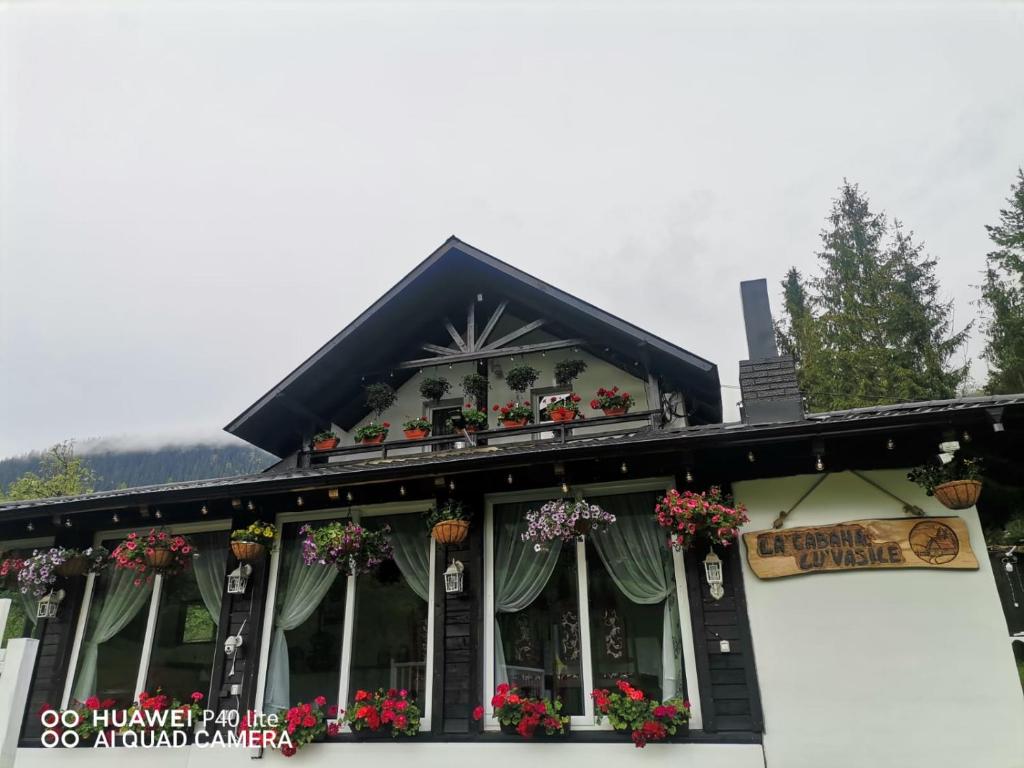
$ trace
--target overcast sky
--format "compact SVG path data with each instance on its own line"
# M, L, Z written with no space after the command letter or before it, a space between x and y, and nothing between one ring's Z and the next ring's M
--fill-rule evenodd
M736 361L746 356L737 283L767 276L778 310L778 283L790 265L813 271L819 231L843 176L860 183L875 207L901 219L925 241L961 323L971 319L988 242L983 225L994 223L1024 156L1024 3L793 5L398 4L14 3L0 7L3 78L0 95L0 456L45 446L62 438L128 434L158 438L215 434L452 234L719 364L723 384L736 385ZM739 391L723 392L729 413Z

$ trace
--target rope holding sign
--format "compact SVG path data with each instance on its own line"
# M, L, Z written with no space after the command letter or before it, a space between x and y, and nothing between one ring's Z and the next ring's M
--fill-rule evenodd
M895 500L901 504L904 512L909 515L920 517L926 514L919 506L911 504L900 498L857 470L849 470L851 474L857 477ZM788 510L781 511L771 526L775 529L781 529L789 515L807 499L832 473L823 473Z

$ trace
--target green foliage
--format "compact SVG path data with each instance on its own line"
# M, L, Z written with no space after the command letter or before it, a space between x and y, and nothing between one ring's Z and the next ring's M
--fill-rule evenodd
M384 411L391 407L397 401L397 394L393 387L386 383L374 383L366 386L364 389L366 397L366 404L376 415L379 420Z
M928 496L933 495L935 487L944 483L959 480L982 480L983 467L980 461L976 459L966 459L958 457L947 463L933 463L916 467L909 472L907 476L909 480L925 489Z
M461 502L450 500L443 505L435 509L432 509L425 513L426 524L428 528L432 529L439 522L451 520L469 520L472 514L465 508Z
M462 380L462 386L465 396L474 400L478 405L485 399L490 386L488 378L480 374L473 373L465 376Z
M0 493L0 499L21 500L80 495L94 491L95 474L80 458L75 456L73 441L67 440L52 446L42 456L38 473L33 471L27 472L11 483L7 489L6 496Z
M422 380L420 384L419 390L422 396L427 399L436 402L442 398L451 390L451 384L446 378L442 377L431 378L427 377Z
M821 236L822 250L817 254L821 272L806 281L795 268L789 271L784 282L784 320L776 327L781 349L796 358L800 383L811 410L834 410L885 403L954 397L967 379L968 366L953 367L949 362L964 346L970 326L952 331L952 303L940 300L934 260L929 258L898 221L889 222L884 214L871 212L867 198L856 186L844 181Z
M524 364L512 367L505 373L505 381L509 388L517 392L523 393L528 389L537 381L540 376L540 371L532 366Z
M390 426L390 422L381 422L371 421L355 430L354 435L354 441L358 443L368 439L374 439L381 435L386 439Z
M555 367L555 377L556 383L560 386L571 387L574 380L580 376L585 371L588 366L584 360L580 359L567 359L558 362Z
M426 430L428 433L432 428L432 423L428 419L421 417L418 417L408 420L403 423L403 430Z
M327 430L316 433L313 437L313 442L319 442L332 439L337 439L338 435L331 430Z
M1018 169L1017 182L1011 186L1011 195L1008 199L1008 207L1000 210L1000 224L986 227L989 237L998 248L987 255L987 266L982 291L981 304L987 314L984 328L987 340L983 355L990 365L987 389L992 394L1024 392L1024 170Z

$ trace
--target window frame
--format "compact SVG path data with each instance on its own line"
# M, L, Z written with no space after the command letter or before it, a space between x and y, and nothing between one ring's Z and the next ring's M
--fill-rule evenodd
M76 676L81 648L88 623L97 573L88 573L80 607L61 704L62 710L68 707ZM138 700L139 694L145 690L162 593L163 576L156 573L148 609L146 629L137 672L134 700ZM152 524L99 531L94 534L93 546L99 546L105 540L112 538L122 538L131 532L139 532L152 527L159 527L173 534L185 534L230 531L232 523L228 520L215 520L157 526ZM216 660L211 658L211 668ZM204 694L209 698L210 690Z
M254 706L257 712L263 713L265 691L280 569L280 548L284 525L291 523L309 523L350 518L357 522L363 518L389 515L422 513L435 505L433 498L381 504L347 506L313 512L293 511L278 513L276 517L277 536L271 555L262 636L260 643L260 658ZM434 645L436 585L436 547L425 528L425 535L430 542L426 664L425 674L426 690L421 706L420 732L430 731L432 726L432 704L434 688ZM348 703L351 674L351 653L355 622L355 593L357 576L351 575L347 577L337 698L339 709Z
M481 699L486 704L483 724L485 731L497 731L501 724L491 715L489 703L495 689L494 672L494 505L513 502L544 501L565 496L559 487L550 488L488 494L484 498L484 553L483 668ZM672 554L682 646L685 687L683 694L691 703L690 728L702 729L702 720L689 596L683 552L673 549ZM593 667L590 630L586 544L585 538L576 542L577 577L584 688L584 714L571 716L570 721L573 730L611 730L609 722L598 725L589 691L593 690ZM594 496L669 490L676 484L672 476L576 485L572 487L589 497Z

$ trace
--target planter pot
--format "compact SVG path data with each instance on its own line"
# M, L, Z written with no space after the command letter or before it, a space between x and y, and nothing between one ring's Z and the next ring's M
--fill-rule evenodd
M375 731L365 728L360 730L350 729L353 738L358 741L385 740L393 740L404 737L401 735L397 737L393 736L390 728L382 728Z
M442 544L457 544L463 542L467 538L469 529L469 520L446 520L438 523L432 528L432 534L435 541Z
M479 428L475 426L468 426L464 428L464 432L467 433L475 433L479 431Z
M387 431L381 434L374 437L365 438L361 440L361 445L379 445L383 442L387 435Z
M430 434L430 430L424 429L411 429L403 431L407 440L421 440L427 438Z
M87 574L89 567L89 562L87 558L80 555L76 555L55 568L57 574L62 577L74 577L83 576Z
M338 437L335 437L315 442L313 447L314 451L323 451L335 449L338 445L340 441Z
M567 723L563 728L563 732L550 735L547 734L542 726L538 726L531 738L525 738L519 735L515 725L510 725L500 724L500 731L501 733L518 737L524 741L537 741L560 740L565 739L569 736L571 725Z
M259 542L237 541L231 541L231 548L232 552L237 559L242 562L254 562L260 560L264 557L266 550L265 545Z
M166 568L170 566L173 560L173 553L168 549L154 549L152 554L146 553L145 558L148 565L153 568L158 569Z
M611 417L617 417L624 416L628 412L628 408L623 407L621 408L608 408L602 409L604 416Z
M570 409L557 409L557 410L547 412L552 421L559 422L564 422L574 420L576 417L576 412Z
M958 480L941 484L935 487L933 492L936 499L946 507L952 510L959 510L966 509L975 505L981 493L982 482L974 480Z
M502 423L504 428L509 429L525 427L528 422L528 419L522 419L520 420L503 420Z

